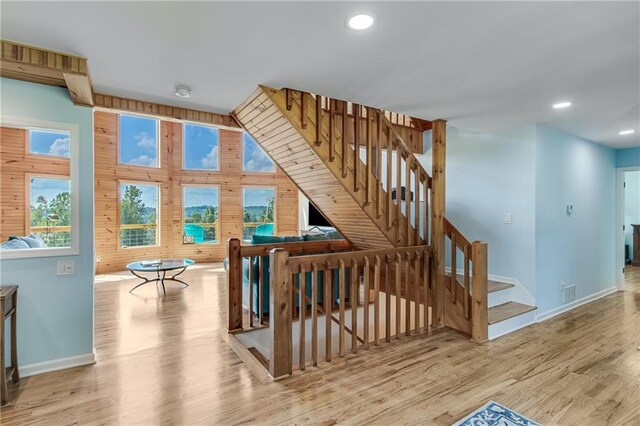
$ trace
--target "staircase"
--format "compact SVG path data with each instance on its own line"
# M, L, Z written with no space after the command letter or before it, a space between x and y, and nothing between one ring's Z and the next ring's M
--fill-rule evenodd
M476 341L486 341L490 336L489 329L518 315L526 315L536 308L500 298L511 288L508 283L488 282L486 242L471 242L444 217L446 124L444 120L428 121L418 120L416 127L433 129L433 162L432 177L421 165L413 154L412 141L406 142L401 133L413 119L373 108L292 89L276 89L260 86L231 113L235 118L310 200L357 250L387 250L412 247L431 253L428 267L407 260L406 269L398 271L392 259L386 255L378 272L385 270L387 276L380 276L380 288L392 295L402 293L394 292L398 282L412 281L405 278L415 276L414 282L423 281L428 282L429 325L450 327L469 335ZM455 268L453 274L445 275L445 256ZM501 302L489 306L495 292Z
M428 239L428 202L431 178L416 160L411 150L383 111L290 89L277 90L261 86L232 113L235 118L294 182L305 195L357 249L380 249L425 244ZM414 200L392 200L392 189L398 186L398 182L412 189ZM385 170L396 170L392 174Z
M535 313L536 307L527 303L523 303L515 301L522 298L516 288L516 285L510 282L492 279L488 279L487 283L488 303L488 338L491 340L535 322ZM451 272L446 273L446 279L450 281L451 277ZM460 273L457 281L462 282L464 278Z

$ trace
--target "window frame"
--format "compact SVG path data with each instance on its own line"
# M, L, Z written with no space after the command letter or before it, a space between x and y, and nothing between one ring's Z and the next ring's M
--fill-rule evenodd
M117 250L131 250L151 248L160 248L162 244L161 243L162 234L161 229L161 200L162 184L157 182L139 181L128 179L117 179ZM121 219L122 185L129 185L152 186L157 187L157 201L156 232L156 244L152 245L128 246L123 246L121 240L122 224Z
M241 152L242 150L241 161L242 173L268 174L273 174L277 173L277 164L261 146L255 140L248 132L244 131L241 133L243 134ZM249 136L253 141L256 145L263 153L273 164L273 170L266 171L262 170L245 170L245 151L244 146L245 148L244 140L245 134Z
M69 172L71 203L71 222L70 226L71 240L71 246L62 248L53 247L22 249L10 249L0 250L0 259L23 259L45 257L53 257L79 255L80 251L80 215L79 172L80 160L79 156L80 136L80 128L77 124L34 119L30 118L13 116L0 116L0 127L8 127L26 130L34 129L39 130L48 130L68 132L70 137L70 158L60 157L58 161L69 161ZM29 208L26 196L30 194L30 188L25 187L25 208ZM30 221L25 224L25 230L30 228ZM30 175L46 175L36 173ZM30 141L25 141L28 146ZM26 216L31 214L24 212Z
M30 184L31 179L39 179L62 180L68 180L71 189L71 180L70 176L64 175L60 175L41 173L25 173L25 229L28 235L32 234L31 215L30 207L31 189ZM74 234L71 224L70 227L70 233L72 239ZM73 211L71 211L71 221L73 221ZM70 247L61 247L65 249Z
M37 153L31 152L31 132L32 130L44 132L50 132L61 133L61 131L52 129L38 128L31 127L24 130L26 130L25 138L26 136L25 145L25 155L40 158L62 160L70 160L71 156L71 140L70 142L70 150L69 157L62 156L53 154ZM71 139L71 135L69 135L70 139Z
M195 122L188 121L182 121L182 130L181 169L182 171L200 173L219 173L221 170L221 166L220 133L220 128L216 126ZM186 142L186 126L188 125L202 127L211 128L216 130L218 136L217 140L218 154L218 159L216 169L198 168L187 168L185 164L186 157L185 156L186 148L185 150Z
M241 241L245 241L244 238L244 198L245 200L244 193L245 189L256 189L260 190L269 189L273 189L274 193L274 218L273 222L274 226L274 235L278 235L278 223L277 219L278 205L278 189L277 185L273 186L267 185L250 185L241 185L241 230L242 236Z
M221 244L221 238L219 238L221 233L221 214L220 191L220 185L217 184L188 183L190 184L182 184L181 213L181 228L183 240L183 246L198 245L216 246ZM218 239L213 242L207 242L188 244L184 242L185 209L185 190L188 188L202 188L217 189L217 216L218 214L216 230Z
M131 167L145 169L161 169L162 160L161 147L161 119L157 117L140 114L134 114L117 112L116 135L116 165L123 167ZM146 166L137 164L125 163L121 162L121 117L124 116L154 120L156 125L156 166Z

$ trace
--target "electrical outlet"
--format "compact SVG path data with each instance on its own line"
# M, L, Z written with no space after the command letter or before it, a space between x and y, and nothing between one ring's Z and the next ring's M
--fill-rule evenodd
M75 261L73 260L59 260L57 263L57 275L71 275L75 274Z
M101 260L101 256L97 255L99 256L96 256L96 262L100 262Z
M511 224L512 222L512 217L511 213L505 213L504 218L504 223L507 224Z

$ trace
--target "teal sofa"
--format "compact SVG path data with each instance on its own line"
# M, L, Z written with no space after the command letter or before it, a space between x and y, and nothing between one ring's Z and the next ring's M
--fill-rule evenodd
M249 295L249 268L253 269L253 305L254 314L258 314L259 300L258 292L259 280L259 257L255 257L250 266L249 259L244 258L242 266L243 272L243 304L248 307ZM320 236L315 234L303 236L270 236L254 235L252 238L252 245L285 243L324 240L343 239L339 233L329 233ZM270 277L269 268L269 256L263 256L263 312L268 314L269 310L269 281ZM334 304L339 298L339 271L335 270L333 274L332 281ZM318 288L318 303L323 303L324 289L323 272L319 271L317 276ZM305 272L306 289L305 293L310 301L312 297L312 290L311 286L312 278L312 272ZM349 273L348 267L345 270L345 289L346 299L348 300L350 286L348 281ZM296 287L299 288L299 274L296 274ZM299 306L299 298L296 298L296 306Z

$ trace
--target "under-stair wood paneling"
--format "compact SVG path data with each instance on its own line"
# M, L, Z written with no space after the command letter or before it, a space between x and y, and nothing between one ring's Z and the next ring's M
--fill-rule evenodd
M221 261L227 254L227 238L242 238L242 186L260 186L276 188L276 233L282 235L295 235L299 234L298 209L298 189L278 166L275 173L256 172L252 173L242 171L242 132L226 129L219 129L219 171L198 171L182 170L182 122L160 121L159 148L161 168L149 168L118 164L118 113L97 110L94 115L95 137L95 233L96 255L101 257L97 265L97 273L103 273L124 269L127 263L137 259L163 257L189 257L199 262L210 261ZM119 241L119 213L118 186L119 182L159 183L161 188L159 212L160 245L152 247L121 248ZM215 244L183 244L182 231L182 198L184 185L206 185L217 186L219 190L219 242Z
M337 177L340 172L330 170L317 152L324 152L324 157L328 157L328 143L324 143L319 146L315 145L315 122L311 113L305 130L301 128L301 124L289 119L276 103L286 104L283 91L260 87L234 111L235 117L269 154L306 195L323 213L332 224L358 249L395 247L395 245L372 219L374 202L370 204L371 216L361 206L364 202L364 191L357 192L355 196L363 199L357 201L351 192L346 189L345 185L353 187L354 174L350 173L345 180L345 184ZM295 99L292 106L293 114L301 109L300 100ZM323 129L324 138L328 137L328 129ZM342 162L336 159L336 167ZM366 179L362 176L361 183Z
M26 198L27 192L27 175L36 175L56 176L68 178L70 174L70 166L69 159L58 157L30 154L28 152L28 131L23 129L0 127L0 207L1 211L0 226L0 241L6 241L10 235L21 236L29 233L28 212L29 202Z

